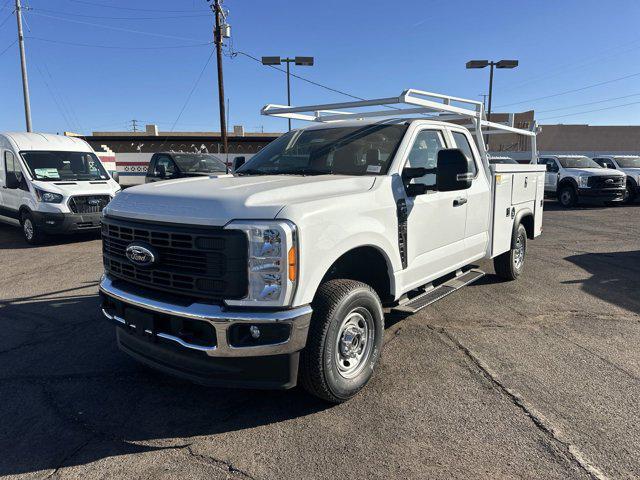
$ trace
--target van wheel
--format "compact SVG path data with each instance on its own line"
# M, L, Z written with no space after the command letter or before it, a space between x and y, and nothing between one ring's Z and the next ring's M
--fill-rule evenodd
M497 275L502 278L508 280L515 280L520 276L524 268L525 256L526 256L527 234L526 230L521 223L517 228L514 248L494 258L494 267Z
M384 329L384 318L381 302L376 293L369 285L356 281L343 279L329 280L320 286L312 304L313 310L307 344L300 357L300 380L302 385L309 393L332 403L341 403L351 398L369 382L381 351Z
M21 221L22 229L24 238L26 242L32 245L37 245L41 243L43 239L43 235L39 228L37 227L32 215L26 212L22 216Z
M561 205L566 208L574 207L577 202L577 195L574 188L570 186L565 186L559 191L558 195L558 199Z

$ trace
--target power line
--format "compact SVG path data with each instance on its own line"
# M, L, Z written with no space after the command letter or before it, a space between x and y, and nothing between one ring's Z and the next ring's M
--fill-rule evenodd
M13 10L10 14L3 19L1 23L0 21L0 27L2 27L9 19L13 17L15 10Z
M0 51L0 56L1 56L17 43L18 40L16 38L11 44L7 46L4 50Z
M158 11L166 13L185 13L194 12L198 10L160 10L149 8L151 9L144 9L112 5L95 2L91 2L86 0L68 0L70 2L101 7L121 10L136 11L156 12Z
M561 118L578 115L603 111L613 109L620 108L633 105L640 104L640 100L636 102L634 102L597 109L585 111L577 112L569 114L553 116L544 118L538 121L542 121L550 119Z
M638 76L640 76L640 72L636 73L601 82L594 84L589 85L575 89L565 91L558 93L535 98L522 101L505 104L499 106L496 108L501 108L520 104L524 103L528 103L536 101L560 96L581 91L611 83Z
M30 7L30 11L39 11L75 17L104 19L115 20L151 20L185 18L209 18L209 14L174 15L162 16L152 16L148 17L136 16L130 16L116 17L93 15L80 14L56 10L47 9Z
M182 40L193 41L197 41L197 39L191 38L180 37L171 35L167 35L158 33L135 30L126 28L107 25L88 22L55 16L36 12L30 12L34 15L73 23L108 29L151 36L165 38Z
M88 44L72 42L29 36L28 39L51 43L81 47L98 48L108 49L127 50L155 50L172 49L191 48L212 45L212 42L197 43L193 44L183 45L161 46L143 47L115 46L110 45Z
M591 105L608 102L621 99L628 98L640 95L640 93L633 94L617 97L590 102L563 107L546 110L535 111L537 113L545 113L565 110L578 107Z

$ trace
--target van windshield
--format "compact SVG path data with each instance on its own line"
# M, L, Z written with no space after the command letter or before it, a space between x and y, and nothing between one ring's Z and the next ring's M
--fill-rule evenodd
M288 132L265 147L245 164L237 170L236 175L321 175L325 174L344 175L374 175L385 174L396 151L407 129L407 125L369 124L361 126L305 129Z
M593 160L585 156L578 157L563 157L557 158L563 168L599 168L597 169L604 168Z
M178 167L182 172L189 173L213 173L226 172L227 168L224 162L213 155L209 154L172 154L173 157Z
M21 151L21 155L25 162L32 176L36 180L47 181L77 181L106 180L109 178L107 173L95 154L87 152L38 151Z

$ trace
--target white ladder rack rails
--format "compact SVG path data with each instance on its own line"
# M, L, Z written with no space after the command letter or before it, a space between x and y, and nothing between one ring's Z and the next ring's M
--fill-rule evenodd
M443 121L470 120L469 124L462 125L474 132L483 161L488 169L487 153L483 135L506 134L516 134L531 137L531 163L537 163L537 155L536 136L539 130L534 121L531 130L520 129L512 126L486 120L483 102L413 89L408 89L396 97L302 106L297 107L273 104L267 104L261 110L261 114L269 116L324 123L373 118L403 117L407 115L430 114L426 119ZM354 111L352 109L362 109L366 107L382 107L386 108L382 110ZM514 116L510 116L511 124ZM483 132L482 127L488 129Z

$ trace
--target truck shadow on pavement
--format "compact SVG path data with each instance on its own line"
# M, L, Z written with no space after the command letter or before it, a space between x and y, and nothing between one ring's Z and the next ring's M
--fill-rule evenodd
M199 386L155 372L138 364L116 349L114 327L98 315L99 300L96 294L85 295L68 290L52 294L47 298L24 298L0 301L0 326L4 334L0 337L0 453L0 476L54 470L63 466L82 465L105 458L134 453L187 447L195 437L245 429L308 415L324 410L330 406L297 389L286 391L258 391L217 389Z
M640 250L603 253L586 253L570 256L565 259L592 275L588 278L583 280L574 280L566 283L579 283L585 292L616 306L624 308L640 315L640 298L637 294L640 283Z
M86 232L69 235L53 235L46 238L42 245L29 245L24 239L20 227L6 224L0 223L0 249L30 249L34 248L76 243L95 240L101 237L99 232Z

